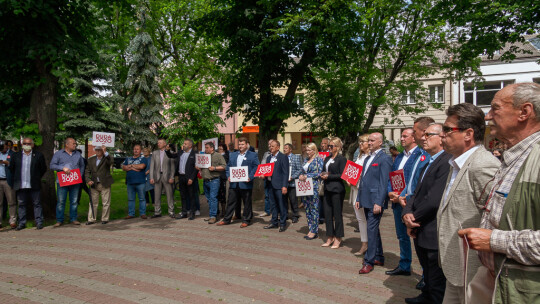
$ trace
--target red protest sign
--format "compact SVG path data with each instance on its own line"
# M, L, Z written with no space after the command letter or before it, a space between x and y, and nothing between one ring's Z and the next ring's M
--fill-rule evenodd
M263 176L267 177L268 176L272 176L274 168L274 163L268 163L266 164L260 164L258 167L256 172L254 176Z
M82 179L81 174L79 169L74 169L76 170L71 170L70 174L68 175L63 172L64 171L57 172L58 179L60 187L63 187L77 184L82 183Z
M403 169L395 171L394 171L390 173L390 178L392 189L395 192L400 193L404 190L406 186L405 182L404 173Z
M344 180L348 182L352 185L357 185L359 179L360 179L363 167L360 165L348 160L347 162L344 170L341 177Z
M320 156L323 160L330 155L330 152L319 152L319 158Z

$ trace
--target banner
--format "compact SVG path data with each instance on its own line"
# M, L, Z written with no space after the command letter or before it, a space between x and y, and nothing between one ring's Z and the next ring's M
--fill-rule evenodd
M390 178L391 186L393 191L398 193L399 194L404 190L406 186L405 182L404 173L403 169L391 172L390 173Z
M341 179L342 179L348 182L352 185L356 186L361 176L362 171L363 167L360 165L348 160L346 164L345 168L342 174Z
M249 180L248 167L249 166L241 166L239 167L230 167L229 169L230 177L230 182L246 182Z
M268 176L272 176L274 168L274 163L268 163L266 164L260 164L258 167L256 172L254 176L263 176L267 177Z
M202 151L204 151L205 145L208 142L212 142L214 145L214 149L217 153L218 149L218 138L216 137L217 138L212 138L203 140L202 143Z
M295 180L296 194L296 196L307 196L314 195L313 185L313 181L312 178L308 178L304 181L301 181L298 179Z
M62 187L69 186L82 183L82 177L79 169L71 170L71 171L69 175L66 174L62 171L57 172L58 182L59 180L59 186Z
M94 131L93 134L92 140L92 144L93 146L97 146L114 147L115 145L115 133L110 133L100 132Z
M328 157L330 154L330 152L319 152L319 158L320 156L323 160L324 161L326 157Z
M195 154L196 158L196 166L199 168L209 168L211 165L211 155L209 154Z

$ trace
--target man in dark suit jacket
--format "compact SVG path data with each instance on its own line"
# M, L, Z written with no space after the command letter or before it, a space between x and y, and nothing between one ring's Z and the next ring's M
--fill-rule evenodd
M36 225L37 229L43 229L43 221L42 206L40 200L41 179L47 170L47 168L43 154L38 151L33 150L34 146L34 141L30 138L24 138L22 142L22 151L18 152L14 154L10 163L9 168L13 177L13 188L16 192L18 203L18 213L19 221L17 231L26 228L26 204L32 202L33 206Z
M363 274L372 272L374 265L384 265L384 260L382 244L380 236L379 226L383 211L387 206L388 201L387 188L392 162L392 158L385 153L381 148L383 141L383 135L380 133L373 133L369 135L368 142L370 151L370 155L364 162L363 170L355 206L357 208L363 207L366 216L368 233L368 249L364 258L364 264L358 273Z
M274 163L274 168L272 176L267 178L265 186L268 190L272 216L270 224L264 227L264 229L272 229L278 227L278 211L279 213L279 232L282 232L286 230L287 213L287 208L284 197L287 193L289 166L289 161L287 156L279 152L280 142L274 139L270 145L270 155L266 158L266 163Z
M442 124L433 124L425 130L423 149L431 155L430 162L421 173L419 183L413 195L403 211L403 219L407 226L407 233L414 238L414 244L418 257L423 269L425 285L422 289L421 295L415 298L405 298L406 303L442 303L446 282L443 272L438 263L437 213L445 187L450 168L449 162L451 155L443 150L441 135L442 129Z
M110 168L114 163L113 156L107 152L105 146L98 146L94 148L96 155L89 158L85 171L85 182L90 186L91 200L89 207L88 220L86 225L90 225L95 223L99 200L101 194L102 206L102 224L108 223L110 213L111 185L115 182L110 172Z
M254 176L259 164L258 155L254 152L248 150L248 141L246 137L241 137L238 144L239 148L238 152L230 153L226 171L227 178L230 180L230 168L244 166L248 166L248 177L250 179L246 182L231 182L229 189L229 197L224 218L217 225L226 225L230 223L234 213L238 204L244 203L244 211L243 211L241 228L247 227L251 222L253 216L252 207L252 193Z
M187 218L189 213L189 220L195 219L196 204L195 203L195 195L198 195L198 190L195 194L194 183L198 183L197 174L198 171L195 168L195 152L193 149L193 141L190 139L185 139L183 145L182 150L178 153L174 153L170 151L170 146L167 146L166 153L169 158L178 158L179 185L182 202L182 211L175 217L178 219ZM190 210L187 207L189 202ZM169 216L174 217L174 214Z

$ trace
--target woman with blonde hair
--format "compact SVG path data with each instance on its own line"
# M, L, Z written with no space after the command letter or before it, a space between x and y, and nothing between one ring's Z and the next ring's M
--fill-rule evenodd
M357 197L358 191L358 185L361 183L359 178L357 185L351 185L348 181L347 184L351 187L349 201L353 206L358 224L358 229L355 229L355 232L360 232L362 246L358 252L354 253L355 255L360 256L366 252L368 247L367 244L368 239L367 234L367 223L364 212L363 208L357 209L355 206L355 202ZM369 134L364 134L358 137L359 149L359 154L354 160L355 163L363 167L364 160L369 156L369 151L368 140Z
M342 212L344 198L346 190L341 176L345 168L347 160L341 154L343 143L338 137L333 137L330 141L329 147L331 152L330 156L325 159L321 176L324 181L324 205L327 241L321 247L330 247L335 250L340 247L344 233L344 228Z
M302 197L302 202L306 209L306 216L308 224L309 232L304 238L307 240L312 240L318 237L319 211L319 185L320 177L323 167L323 161L318 155L318 151L317 146L313 143L306 144L306 152L307 156L304 162L301 175L299 177L299 181L304 181L308 178L313 178L313 196L306 196Z

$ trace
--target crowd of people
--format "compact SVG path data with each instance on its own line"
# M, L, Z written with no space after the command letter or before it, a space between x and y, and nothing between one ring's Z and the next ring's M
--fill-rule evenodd
M204 144L204 153L210 156L210 167L200 169L196 164L196 153L191 140L186 139L178 153L163 139L159 139L155 152L135 144L132 155L121 165L126 174L128 205L127 220L136 217L136 195L139 203L138 216L147 220L146 207L151 200L154 206L153 218L161 217L161 195L166 194L167 214L172 218L193 220L200 212L198 175L202 178L204 191L209 207L208 224L229 225L235 219L241 219L240 229L250 226L254 216L252 198L256 171L259 164L274 163L272 176L260 176L265 190L265 207L261 217L271 217L263 229L287 230L288 219L297 224L300 215L294 180L313 180L313 195L301 196L301 204L305 209L308 231L304 238L309 241L319 238L319 225L324 223L325 239L320 246L339 249L344 241L343 208L347 184L350 188L349 203L354 206L361 243L355 255L364 257L359 274L368 274L377 266L385 265L383 245L379 228L383 213L391 206L400 253L398 265L385 273L390 276L411 275L412 245L422 267L422 280L416 287L421 291L417 297L404 299L409 303L539 303L540 293L540 85L531 83L508 85L496 94L487 115L478 107L467 103L453 105L447 109L445 122L437 122L428 116L415 119L413 126L402 130L400 141L403 152L389 156L383 148L383 134L376 132L359 136L359 146L352 160L363 168L357 184L345 183L341 177L348 161L342 154L343 142L337 137L323 139L319 149L315 143L306 144L303 155L294 155L292 144L285 144L281 152L281 143L274 139L268 141L268 150L261 160L245 136L238 139L238 150L230 150L222 143L217 149L211 141ZM21 152L13 153L6 143L0 155L0 206L5 195L8 203L11 227L20 230L26 227L26 204L33 204L37 230L44 228L40 196L41 178L48 168L43 155L34 149L32 138L23 138ZM96 154L85 162L74 139L67 138L63 148L55 153L48 169L67 174L77 169L84 173L84 182L90 189L91 197L87 225L96 224L99 198L102 203L101 224L108 223L113 180L110 169L114 160L104 146L95 147ZM62 187L57 183L56 228L64 224L64 210L68 193L70 200L69 222L78 226L77 207L81 183ZM507 151L490 152L483 145L487 120L491 133L506 145ZM230 168L248 167L247 181L230 181ZM396 191L389 178L392 172L403 171L404 187ZM182 202L180 211L175 212L174 191L176 175ZM469 252L462 250L461 246L470 246Z

